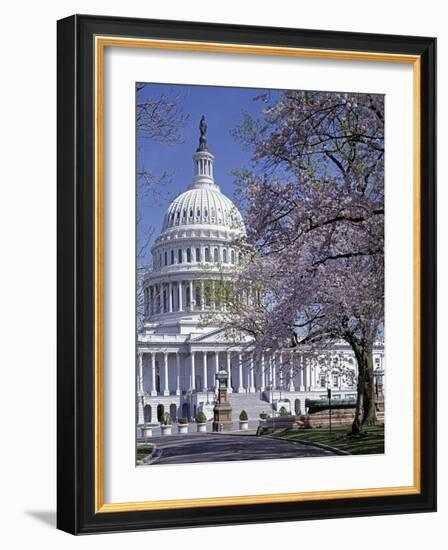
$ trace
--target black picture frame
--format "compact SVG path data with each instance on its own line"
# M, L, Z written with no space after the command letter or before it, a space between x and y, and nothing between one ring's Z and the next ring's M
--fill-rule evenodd
M58 189L58 307L58 390L57 527L69 533L77 534L135 530L348 517L436 511L436 123L436 42L434 38L264 27L78 15L58 21L57 31L58 145L57 167ZM95 150L94 101L94 40L96 35L238 44L413 55L421 57L421 132L420 136L421 196L420 226L421 244L420 332L422 367L420 373L421 402L420 423L421 431L420 492L416 494L268 503L170 509L100 512L95 511L95 377L94 373L95 259L94 233L95 219L94 196Z

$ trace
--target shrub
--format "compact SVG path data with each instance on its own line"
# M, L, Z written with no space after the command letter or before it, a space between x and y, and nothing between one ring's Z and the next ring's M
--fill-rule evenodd
M207 421L207 419L205 415L201 410L197 415L196 418L196 422L199 423L206 423Z
M168 412L163 415L161 422L162 425L165 426L171 425L171 418L169 413Z
M248 421L248 415L246 411L244 410L242 410L239 416L239 420L242 421Z
M279 416L288 416L289 413L288 412L286 408L282 406L279 411Z
M188 419L186 417L182 417L178 419L178 423L181 424L188 424Z
M269 416L266 412L263 411L263 412L259 414L261 415L259 415L260 419L265 420L270 417Z

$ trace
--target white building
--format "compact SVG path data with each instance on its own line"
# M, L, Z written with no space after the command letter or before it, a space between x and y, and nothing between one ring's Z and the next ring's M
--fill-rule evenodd
M137 358L137 423L156 422L164 412L169 412L172 418L187 417L192 420L199 410L203 410L210 419L215 398L216 381L215 374L224 368L230 375L229 396L235 421L243 408L248 412L250 420L258 420L260 412L274 414L282 406L294 413L304 412L306 398L327 398L327 386L333 389L333 399L342 399L356 396L355 378L356 364L350 348L344 343L337 344L318 357L289 351L273 354L266 353L255 362L245 346L232 346L219 328L205 323L204 318L211 311L226 307L214 301L216 286L222 278L230 278L238 261L238 255L231 243L244 229L242 217L234 205L220 190L213 177L214 156L208 151L205 135L205 121L201 121L201 134L199 146L193 157L194 175L189 187L173 201L166 212L161 232L152 248L153 270L144 282L145 316L143 327L138 335ZM384 369L384 351L382 343L377 345L374 356L375 365L381 385ZM290 365L285 372L282 363Z

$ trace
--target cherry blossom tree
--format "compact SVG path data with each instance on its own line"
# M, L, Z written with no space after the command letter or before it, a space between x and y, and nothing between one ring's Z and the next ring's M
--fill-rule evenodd
M252 337L255 351L305 348L317 351L334 341L342 339L350 345L356 358L358 367L356 413L351 432L359 434L364 424L375 423L373 367L372 349L383 327L384 305L384 138L383 97L379 95L286 91L273 101L265 94L257 99L263 103L262 116L258 119L247 116L235 134L252 152L253 166L237 174L239 205L245 218L247 233L238 243L243 259L234 281L234 299L229 301L223 324L244 331Z

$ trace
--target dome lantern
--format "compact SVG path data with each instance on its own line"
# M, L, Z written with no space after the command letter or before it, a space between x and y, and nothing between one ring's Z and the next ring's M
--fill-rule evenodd
M200 188L205 186L206 187L219 188L215 183L213 175L213 165L214 157L208 150L206 134L207 128L206 120L204 115L202 115L199 126L200 133L199 144L195 154L193 156L194 170L194 174L192 182L189 188L194 189Z

